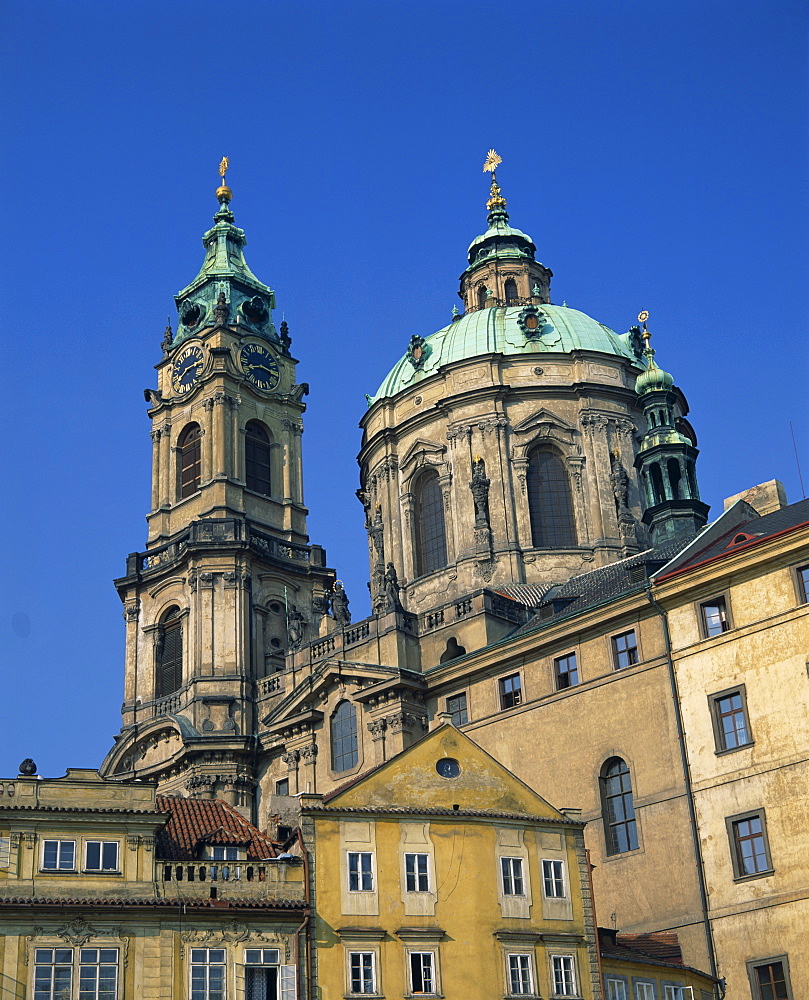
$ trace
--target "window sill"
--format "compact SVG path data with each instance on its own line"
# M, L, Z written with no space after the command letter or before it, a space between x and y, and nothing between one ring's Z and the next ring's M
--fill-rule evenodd
M639 847L628 851L612 854L605 854L602 859L603 862L610 862L633 857L644 853L644 848L640 845ZM565 995L557 995L561 997ZM555 993L553 996L557 996ZM575 997L576 995L570 995Z
M41 868L39 871L41 875L57 875L61 876L72 875L77 875L82 874L76 869L57 869Z
M735 876L733 880L736 883L742 883L765 877L771 876L775 874L775 870L772 868L764 871L746 875Z
M120 877L123 873L119 870L98 870L86 869L81 873L85 875L102 876L107 876Z
M747 743L738 745L738 746L715 751L715 756L719 757L734 753L748 748L754 746L754 741L751 740Z

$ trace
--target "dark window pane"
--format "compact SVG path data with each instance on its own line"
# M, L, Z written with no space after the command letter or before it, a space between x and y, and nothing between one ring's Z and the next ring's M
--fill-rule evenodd
M521 681L519 673L500 679L500 690L501 708L507 709L520 704L522 700L521 693Z
M711 637L722 633L730 628L726 606L725 599L721 597L701 605L701 609L703 617L703 624L706 637Z
M561 459L552 452L536 450L530 453L527 477L528 500L533 546L542 548L569 547L577 544L572 502L568 477Z
M179 607L173 607L164 614L160 628L156 650L156 674L155 697L160 698L172 693L182 686L182 622L179 618L180 611Z
M605 833L608 855L616 854L637 849L638 841L630 773L626 763L619 758L614 758L606 764L602 772L602 790Z
M179 491L181 499L192 495L199 488L201 471L201 432L198 424L190 424L182 433L178 443L180 451L179 455L180 487Z
M789 996L784 969L782 962L775 962L756 967L755 971L760 1000L788 1000Z
M437 474L433 472L423 475L416 489L415 515L416 519L416 564L418 576L431 573L446 566L447 558L443 498Z
M447 699L447 712L452 715L453 725L460 726L468 722L467 699L465 692Z
M631 631L612 637L614 665L616 669L621 669L636 664L638 660L637 640L635 630Z
M262 425L255 421L247 423L245 439L245 479L247 488L264 495L270 496L270 444L269 437Z
M750 875L770 870L770 864L767 855L762 821L760 816L755 816L747 819L734 822L733 827L738 871L741 876Z
M577 685L579 681L577 662L577 658L575 652L558 658L554 661L556 676L556 683L557 689L563 689L568 687Z
M356 766L358 759L357 723L355 707L348 701L343 701L338 706L332 718L331 727L332 769L339 772L347 770Z
M742 696L738 691L716 699L715 709L719 726L720 749L732 749L748 744L750 740Z

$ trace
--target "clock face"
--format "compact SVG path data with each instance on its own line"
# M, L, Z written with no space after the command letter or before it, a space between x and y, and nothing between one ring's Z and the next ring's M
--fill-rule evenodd
M460 766L457 760L450 758L442 758L436 764L436 770L439 775L446 778L456 778L460 773Z
M259 344L249 344L242 347L239 356L241 366L248 380L259 389L266 391L272 390L277 386L280 379L280 373L278 365L272 354Z
M204 361L202 349L198 346L191 346L182 351L175 359L172 368L172 384L176 392L182 394L188 392L197 382L202 370Z

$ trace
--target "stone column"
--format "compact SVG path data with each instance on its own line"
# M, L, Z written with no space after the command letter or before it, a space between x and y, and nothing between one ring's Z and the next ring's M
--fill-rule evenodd
M387 726L387 722L385 718L378 718L367 723L367 729L371 733L375 759L374 764L380 764L386 761L385 742L385 737Z
M160 505L160 471L161 431L156 428L151 431L151 437L153 445L152 454L152 478L151 507L152 511L157 510Z
M311 743L301 748L300 753L300 757L304 764L305 768L303 780L304 788L303 790L314 794L317 792L317 759L318 747L316 743Z
M227 478L227 445L230 435L230 408L231 398L224 393L217 393L214 399L217 408L213 438L214 472L214 478Z
M140 696L144 701L148 700L144 692L138 691L139 655L139 599L127 599L122 615L126 624L125 653L125 660L126 664L124 700L125 704L134 706L136 698Z
M214 443L215 436L214 429L215 420L213 415L214 405L214 398L204 400L203 406L207 416L206 422L202 429L203 438L201 444L201 483L209 482L213 478L215 462Z
M289 501L293 499L293 474L292 470L293 456L292 454L293 422L285 418L281 423L283 431L282 435L282 472L283 484L282 497L285 501Z
M300 755L296 749L283 754L281 759L285 763L287 767L290 789L294 789L293 795L300 792L298 780L298 766Z
M605 507L605 498L614 507L610 490L606 497L598 472L600 466L608 471L610 464L606 432L607 418L602 415L586 411L580 419L586 430L589 456L587 484L590 498L589 511L585 505L585 509L577 512L577 528L587 519L593 527L591 539L596 543L605 541L606 529L603 514Z
M170 422L165 422L160 430L160 486L159 491L160 497L159 506L168 506L176 497L176 477L174 473L176 467L172 461L176 456L177 449L171 447L171 426Z

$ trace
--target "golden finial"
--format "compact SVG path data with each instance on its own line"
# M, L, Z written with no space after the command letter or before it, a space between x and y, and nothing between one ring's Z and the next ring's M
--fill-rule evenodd
M496 169L498 165L502 163L502 159L494 149L490 149L487 154L483 167L483 172L491 172L492 178L490 192L490 196L486 204L487 209L490 211L496 208L505 208L507 203L496 180Z
M647 325L647 321L649 317L649 312L643 309L638 315L638 321L642 327L641 336L645 342L645 346L648 350L650 346L651 333L648 330Z
M501 158L494 149L490 149L487 154L483 167L483 172L491 172L494 174L497 166L503 162Z
M229 168L229 157L223 156L218 168L222 182L216 192L216 196L220 203L228 203L232 197L232 190L226 184L226 174Z

